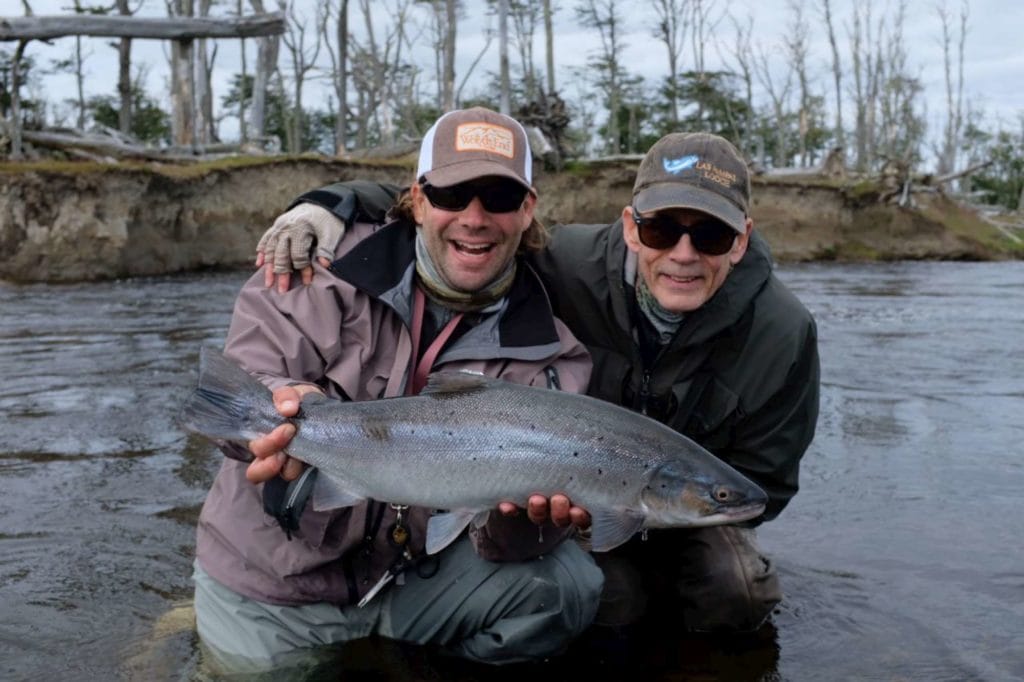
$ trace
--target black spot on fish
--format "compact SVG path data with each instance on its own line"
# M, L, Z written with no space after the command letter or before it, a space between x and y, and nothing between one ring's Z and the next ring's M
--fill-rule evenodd
M577 457L579 456L579 452L578 451L574 451L573 453L573 457Z
M598 468L597 473L598 471L598 475L602 475L603 474L603 470L600 468Z
M622 483L623 486L627 486L627 481L623 480Z

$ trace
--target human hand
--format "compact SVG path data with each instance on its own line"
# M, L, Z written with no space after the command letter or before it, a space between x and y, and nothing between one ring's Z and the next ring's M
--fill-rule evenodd
M289 289L292 271L299 271L304 285L312 282L313 270L310 258L315 244L315 254L319 263L324 267L329 266L334 257L335 248L344 235L345 224L326 209L314 204L301 203L278 217L261 238L257 246L256 268L264 267L265 286L269 288L277 282L278 291L284 293Z
M296 428L291 422L280 425L268 434L249 442L248 447L255 457L247 468L246 477L251 483L261 483L280 475L286 480L294 480L299 476L305 467L304 463L288 456L285 450L296 433ZM273 401L276 409L282 417L293 417L298 414L302 398L306 394L312 392L320 393L315 387L307 385L281 387L273 391Z
M562 494L555 494L548 498L539 494L529 496L526 508L528 518L537 525L541 525L549 519L557 527L565 527L571 524L582 530L589 528L591 524L590 514L582 507L573 506L569 498ZM514 516L518 513L520 508L512 502L501 502L498 506L500 512L506 516Z

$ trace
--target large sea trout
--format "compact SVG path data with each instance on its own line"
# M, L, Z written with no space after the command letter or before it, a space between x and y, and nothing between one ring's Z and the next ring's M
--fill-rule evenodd
M432 375L421 395L368 401L303 400L301 415L290 420L298 429L288 449L290 455L320 469L315 497L317 508L345 507L370 499L448 511L431 517L426 538L427 551L434 554L456 538L471 521L482 524L486 514L504 500L524 507L530 494L564 494L592 515L590 549L603 552L622 544L642 528L702 526L743 521L761 514L767 497L759 487L690 439L649 418L610 403L582 395L519 385L466 372L442 372ZM243 443L266 434L286 420L275 410L267 387L216 351L202 349L199 384L183 405L181 420L184 428L210 438Z

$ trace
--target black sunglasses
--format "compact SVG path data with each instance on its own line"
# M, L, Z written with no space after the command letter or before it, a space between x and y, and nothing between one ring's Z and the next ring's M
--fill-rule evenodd
M731 227L719 220L710 218L690 226L681 225L669 216L656 214L649 217L642 217L634 206L631 213L638 228L638 236L641 243L650 248L662 250L674 247L684 234L689 234L693 248L702 253L715 256L725 254L732 248L738 233Z
M470 181L446 187L436 187L426 182L424 178L420 178L420 185L429 202L436 208L448 211L460 211L468 207L474 197L478 197L484 209L491 213L507 213L520 209L525 199L528 190L514 181L497 180Z

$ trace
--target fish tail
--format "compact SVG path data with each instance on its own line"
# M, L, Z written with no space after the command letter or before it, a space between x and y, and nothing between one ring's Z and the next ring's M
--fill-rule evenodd
M181 410L179 421L183 428L210 438L239 442L245 442L268 432L283 420L274 407L269 389L240 367L227 359L218 351L204 347L200 352L200 372L198 385L187 398Z

